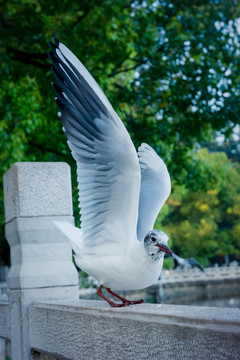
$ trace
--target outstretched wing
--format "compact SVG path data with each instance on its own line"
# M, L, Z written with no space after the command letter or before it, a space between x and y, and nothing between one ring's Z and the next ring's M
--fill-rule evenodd
M149 145L143 143L138 149L138 154L141 171L141 181L139 205L139 211L137 229L138 240L140 241L144 238L148 231L152 230L158 214L171 192L171 183L169 174L166 166L162 159L157 154Z
M56 101L60 109L59 117L63 125L63 129L68 139L68 144L77 163L78 184L80 205L82 237L86 251L94 253L117 251L116 246L122 248L131 246L130 241L136 239L137 217L140 186L140 169L136 151L126 129L99 86L86 69L70 50L55 39L55 44L50 43L52 51L49 56L53 64L53 72L59 85L52 84L57 97Z

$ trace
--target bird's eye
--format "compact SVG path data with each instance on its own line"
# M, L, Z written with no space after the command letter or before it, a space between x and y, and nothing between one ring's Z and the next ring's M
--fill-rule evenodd
M156 242L156 238L153 236L151 236L151 240L152 242Z

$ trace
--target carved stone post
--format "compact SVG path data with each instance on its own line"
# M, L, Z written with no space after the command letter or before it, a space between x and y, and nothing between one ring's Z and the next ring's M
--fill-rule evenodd
M67 240L55 227L53 220L73 222L72 211L72 199L70 169L66 163L15 163L4 176L4 196L6 225L5 230L6 237L11 249L11 266L7 280L9 297L11 334L11 360L28 360L31 356L29 337L28 308L32 301L38 299L78 299L78 277L77 272L72 262L72 252Z

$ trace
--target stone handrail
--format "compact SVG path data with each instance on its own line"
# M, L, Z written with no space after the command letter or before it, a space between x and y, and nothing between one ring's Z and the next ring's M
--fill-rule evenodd
M127 308L113 309L102 301L86 300L42 300L33 302L29 307L29 340L31 351L31 359L46 359L39 354L51 355L51 359L109 359L114 360L149 359L153 360L164 359L176 360L189 359L239 359L240 323L240 309L213 308L186 306L147 304ZM8 320L8 305L0 302L0 317L1 321L0 332L0 337L10 338L10 332Z
M205 271L203 272L198 269L181 269L167 270L163 270L161 276L161 283L165 283L178 281L183 282L187 280L188 281L199 279L208 281L210 279L215 278L213 279L220 278L240 278L240 266L234 265L232 266L225 266L219 267L205 268Z

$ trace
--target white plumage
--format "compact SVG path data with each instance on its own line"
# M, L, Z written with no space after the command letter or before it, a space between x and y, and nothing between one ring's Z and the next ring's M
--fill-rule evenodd
M82 64L63 44L55 40L55 44L50 43L52 51L49 55L54 65L53 71L59 85L52 84L57 96L56 100L60 110L59 116L73 156L77 163L78 186L81 211L81 230L67 223L55 223L58 227L68 238L75 253L76 263L80 268L100 281L111 292L110 288L121 290L145 288L157 280L161 272L165 252L172 254L167 245L168 237L162 231L152 230L157 216L170 193L170 178L165 164L151 147L146 144L141 144L137 153L125 127L99 86ZM123 306L135 303L124 299L115 294L123 304L115 304L104 296L99 289L98 293L113 306Z

